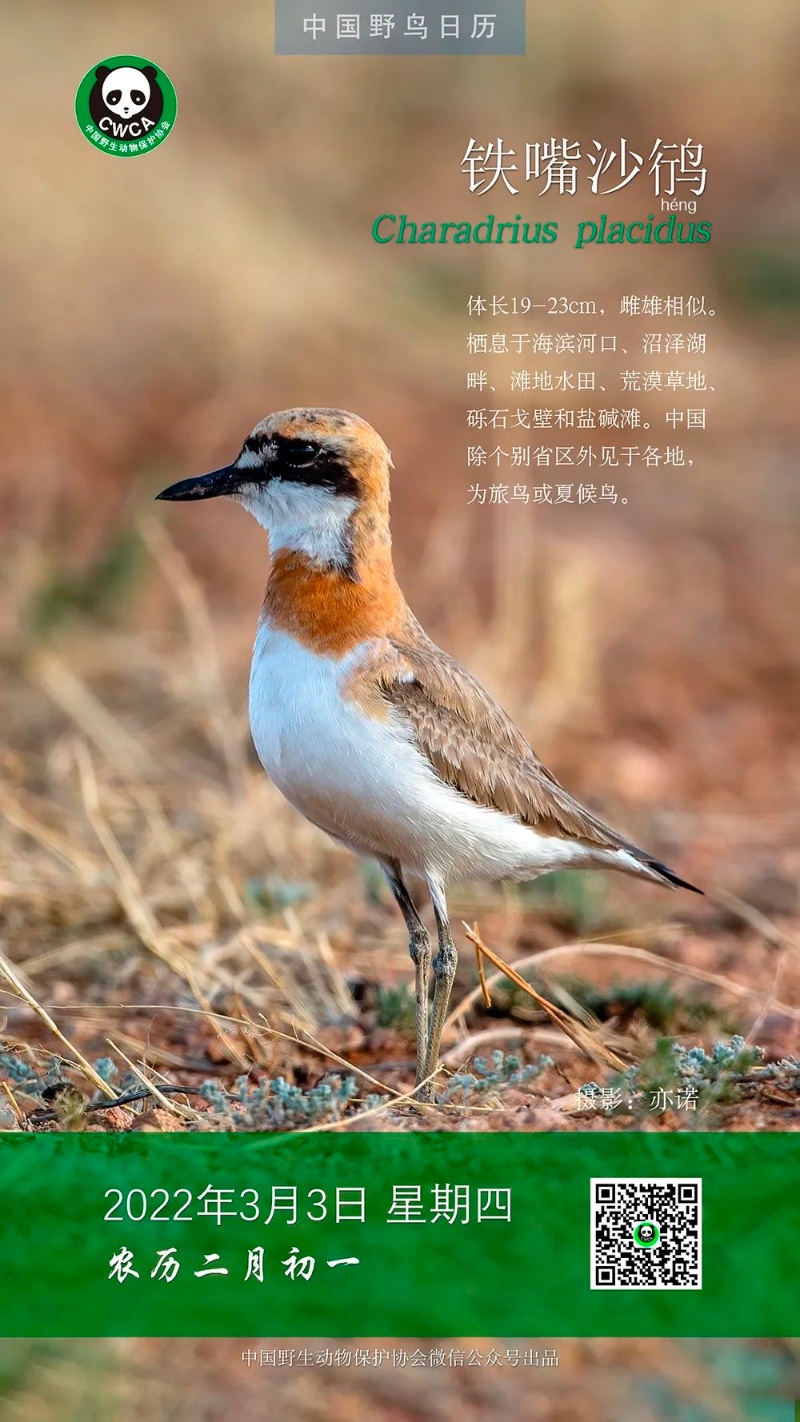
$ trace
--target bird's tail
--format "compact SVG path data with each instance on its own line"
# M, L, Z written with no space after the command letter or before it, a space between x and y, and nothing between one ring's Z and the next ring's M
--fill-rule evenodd
M674 889L682 889L702 895L704 891L679 876L664 863L640 850L632 847L618 850L614 853L615 867L633 876L646 879Z

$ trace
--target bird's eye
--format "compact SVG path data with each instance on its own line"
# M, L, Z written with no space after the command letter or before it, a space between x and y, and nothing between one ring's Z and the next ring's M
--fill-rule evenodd
M314 443L298 440L293 440L287 443L284 453L284 457L289 465L296 468L307 467L314 463L320 453L320 447Z

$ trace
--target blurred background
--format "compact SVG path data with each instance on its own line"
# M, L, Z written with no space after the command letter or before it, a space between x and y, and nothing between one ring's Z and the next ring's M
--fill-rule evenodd
M394 521L398 565L412 605L435 635L482 674L577 790L633 809L723 814L750 835L753 815L793 815L798 785L797 480L798 144L796 76L800 20L791 0L693 6L687 1L647 15L627 0L538 7L531 19L528 57L490 60L274 59L270 5L242 0L223 13L213 3L116 5L112 15L76 0L67 13L37 1L6 13L4 179L8 189L3 240L6 339L1 364L5 629L71 636L77 614L95 614L164 637L178 618L133 532L162 483L229 459L253 424L270 410L296 404L340 405L360 412L381 430L395 456ZM626 292L702 292L718 314L707 322L708 432L691 436L693 466L616 473L626 507L468 507L466 408L483 402L465 389L469 293L567 294L607 309L606 328L629 336L634 368L693 363L634 354L641 331L693 327L691 318L613 319ZM601 210L628 222L653 211L652 179L644 174L612 198L536 196L538 182L471 197L460 164L468 140L500 137L517 148L558 134L649 151L655 138L702 141L709 180L697 216L714 222L708 247L571 247L575 220ZM95 59L126 45L156 59L174 79L181 109L175 132L150 162L105 161L78 135L71 106L78 80ZM206 594L240 709L244 665L267 566L263 536L236 506L172 510L167 527ZM370 223L384 210L424 219L559 218L561 240L551 248L376 246ZM668 396L609 396L604 403L637 404L663 446ZM602 322L570 317L546 327L577 331ZM701 844L686 868L705 868Z
M0 1350L0 1415L8 1422L135 1422L144 1409L159 1422L224 1422L233 1415L247 1422L276 1414L296 1422L347 1422L368 1417L378 1422L448 1422L455 1414L469 1422L502 1417L512 1422L618 1422L619 1417L638 1422L791 1422L798 1381L797 1345L769 1341L671 1340L546 1340L558 1352L558 1367L487 1366L493 1348L503 1361L509 1346L524 1356L529 1340L328 1340L286 1339L278 1343L297 1358L304 1347L315 1361L312 1366L278 1365L267 1360L276 1340L238 1340L122 1340L105 1343L6 1343ZM464 1365L423 1367L409 1360L438 1346L447 1356L452 1348L464 1356ZM357 1364L358 1348L389 1354L378 1367ZM323 1363L326 1348L351 1360L330 1366ZM390 1365L394 1349L407 1356L404 1366ZM248 1368L241 1358L246 1352L260 1360Z
M393 450L395 559L411 605L433 636L478 673L569 787L712 893L704 904L586 876L513 893L466 887L453 918L479 914L485 938L507 956L605 937L658 956L634 972L652 989L677 965L717 981L711 1038L738 1027L779 1055L797 1047L798 814L800 780L798 196L800 13L792 0L639 6L631 0L583 0L532 7L526 59L274 59L268 0L45 4L3 5L2 258L5 338L0 356L1 913L4 950L73 1043L175 1082L215 1065L223 1080L255 1065L313 1083L315 1068L277 1040L263 1049L204 1012L298 1023L356 1063L409 1056L404 932L377 879L298 820L255 767L245 716L247 661L269 560L262 532L235 506L153 507L153 494L170 481L226 463L266 412L296 404L345 406L373 422ZM595 301L617 333L706 328L709 355L694 362L631 357L631 366L703 365L710 385L708 431L692 436L693 467L616 472L624 506L469 506L467 407L467 297L476 291ZM223 1417L238 1388L243 1420L274 1396L286 1417L490 1415L572 1418L639 1417L781 1417L730 1389L731 1350L717 1372L686 1344L574 1345L549 1389L479 1384L393 1378L391 1398L345 1375L319 1399L312 1384L240 1373L237 1348L173 1343L7 1354L3 1417L130 1417L132 1380L154 1389L153 1417ZM696 217L714 222L707 247L572 249L573 222L600 211L629 222L654 210L647 176L610 198L469 193L460 164L468 141L501 137L515 148L558 135L649 151L655 139L702 141L709 180ZM179 94L176 131L148 160L116 162L92 150L75 126L73 96L86 69L115 53L136 52L166 69ZM529 248L376 246L369 228L384 210L435 221L514 216L560 221L559 243ZM713 320L610 320L625 293L704 293ZM55 1044L39 1013L15 991L5 995L10 1048L37 1063ZM608 1000L634 967L577 950L573 971ZM705 1030L663 1000L653 1020L640 1012L635 1029ZM654 393L605 401L639 406L655 430L669 397ZM772 1387L790 1352L752 1355ZM597 1070L566 1055L567 1090ZM555 1125L535 1114L503 1121L520 1130ZM548 326L576 332L598 323L571 316ZM682 1368L690 1380L682 1403L672 1393ZM739 1125L789 1124L768 1112ZM396 998L369 998L376 980Z

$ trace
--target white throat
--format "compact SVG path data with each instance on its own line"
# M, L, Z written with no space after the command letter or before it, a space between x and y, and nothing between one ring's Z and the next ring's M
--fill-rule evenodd
M283 549L302 553L314 561L326 566L347 567L351 558L349 523L358 502L351 497L338 495L329 489L276 479L264 484L245 486L234 496L268 532L271 554Z

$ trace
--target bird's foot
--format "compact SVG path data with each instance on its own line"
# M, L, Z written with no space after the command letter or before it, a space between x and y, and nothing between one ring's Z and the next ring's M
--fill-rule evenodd
M426 1081L416 1086L413 1096L414 1101L421 1104L432 1105L436 1104L435 1099L434 1085L432 1081Z

